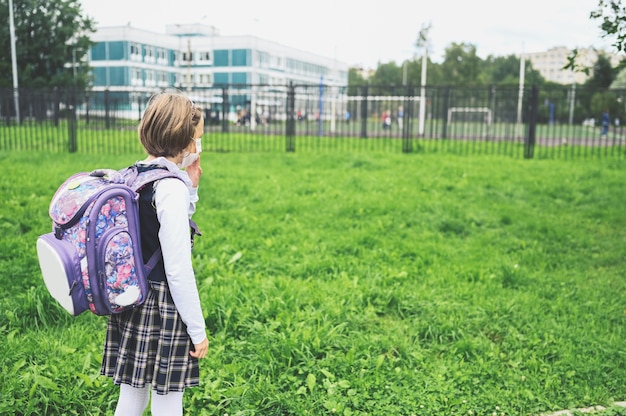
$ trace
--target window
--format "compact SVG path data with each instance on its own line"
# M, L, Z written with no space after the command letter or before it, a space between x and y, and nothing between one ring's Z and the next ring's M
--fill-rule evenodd
M106 68L102 67L95 67L93 70L94 81L94 85L99 86L104 86L108 85L107 79Z
M128 71L127 73L127 68L123 67L109 67L109 85L114 86L122 86L127 85L128 81L127 77L129 76Z
M248 74L246 73L233 73L232 76L232 83L237 84L247 84L248 82Z
M229 60L229 51L227 50L217 50L215 51L214 52L214 66L221 67L225 67L230 65Z
M126 45L122 42L109 42L108 46L109 52L109 60L121 60L126 58L126 49L125 51Z
M214 83L219 85L228 84L229 82L229 80L228 73L215 73L214 76Z
M245 49L235 49L237 50L232 50L232 66L248 66L248 54L249 50Z
M149 63L154 63L155 61L155 48L153 47L146 46L145 49L145 61Z
M151 87L156 85L156 75L155 71L146 71L146 76L145 85Z
M269 64L270 59L270 55L268 53L264 52L258 52L258 59L259 67L263 68L267 68Z
M136 61L141 61L142 56L141 55L141 46L138 44L134 42L130 44L130 59Z
M283 62L281 58L276 56L272 56L270 62L270 66L273 68L282 68L283 64Z
M104 42L103 42L95 44L91 48L91 60L106 60L106 47Z
M167 64L167 53L165 49L161 48L157 48L156 51L157 62L160 64L165 65Z
M136 86L143 86L143 74L141 69L137 68L133 68L132 70L131 68L131 85Z
M207 86L211 84L211 78L210 74L200 74L199 77L199 84L203 86Z
M210 53L208 52L199 52L197 55L199 63L200 62L206 63L210 62Z

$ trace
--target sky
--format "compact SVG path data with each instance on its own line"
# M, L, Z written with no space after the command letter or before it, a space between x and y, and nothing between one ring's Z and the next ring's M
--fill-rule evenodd
M420 57L423 52L414 46L421 28L429 25L429 57L436 62L442 62L446 48L454 42L473 44L480 58L546 51L553 47L564 46L570 49L592 47L614 52L610 38L603 38L599 27L600 21L589 19L590 12L597 8L598 0L527 0L523 1L495 0L315 0L309 1L261 0L82 0L83 11L96 21L96 26L128 25L164 34L166 25L200 23L216 27L221 35L253 35L285 45L334 59L347 65L375 69L379 63L393 62L400 64L405 60Z

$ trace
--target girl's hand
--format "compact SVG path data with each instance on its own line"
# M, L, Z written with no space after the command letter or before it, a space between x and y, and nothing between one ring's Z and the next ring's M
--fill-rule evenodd
M193 188L198 187L201 175L202 175L202 169L200 165L200 162L201 156L199 155L197 160L195 161L185 169L188 175L191 180Z
M194 351L190 350L189 354L193 357L199 359L203 358L207 355L208 351L209 343L208 338L205 338L205 339L202 343L194 345Z

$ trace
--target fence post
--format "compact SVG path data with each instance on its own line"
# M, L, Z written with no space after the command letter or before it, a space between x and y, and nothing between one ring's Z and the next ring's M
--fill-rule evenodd
M412 101L411 99L413 95L411 90L413 89L406 85L404 87L404 99L402 113L403 111L402 118L402 153L411 153L412 149L411 134L410 135L411 130L410 126L412 118Z
M142 121L141 120L142 110L142 97L143 96L139 95L137 97L138 116L138 122Z
M90 98L89 94L85 94L84 98L85 108L85 121L86 125L89 125L90 123L90 111L89 113L90 107Z
M447 137L448 118L448 114L450 95L450 86L445 89L444 103L443 110L443 114L442 133L441 138L444 139Z
M286 152L295 152L295 120L294 116L295 112L295 88L291 80L288 87L286 106L286 117L287 115L286 124Z
M69 140L68 147L70 153L75 153L77 150L77 141L76 104L76 93L75 89L71 89L69 99L68 125L68 134Z
M223 89L222 87L222 115L221 119L222 125L222 132L224 133L228 133L229 129L228 118L229 100L228 87L224 87Z
M536 141L536 130L537 116L538 94L538 89L535 84L532 88L531 93L528 104L528 127L527 132L524 143L524 158L529 159L533 158L534 154L534 149Z
M110 127L110 102L109 91L107 88L104 92L104 96L105 116L105 126L108 130Z
M5 114L5 122L7 127L10 127L11 123L11 107L10 100L8 94L4 98L3 96L2 103L0 103L0 110L4 110L0 112Z
M367 138L367 133L368 111L368 100L369 86L365 85L363 88L363 93L362 95L363 99L361 105L361 138Z
M55 86L54 89L54 113L53 111L54 117L54 127L58 127L59 123L60 109L60 105L59 88Z

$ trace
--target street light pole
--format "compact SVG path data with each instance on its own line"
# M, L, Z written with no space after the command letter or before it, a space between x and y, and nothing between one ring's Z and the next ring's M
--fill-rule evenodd
M424 48L424 52L422 57L421 78L420 100L419 117L419 135L422 136L424 135L425 127L425 112L426 104L425 91L427 68L428 46L428 40L425 41Z
M429 40L429 34L431 27L431 23L422 25L416 45L417 47L421 47L423 50L422 58L421 77L420 99L419 118L419 135L423 137L425 130L425 121L426 99L426 94L425 90L426 84L427 67Z
M403 76L402 85L405 86L407 85L407 66L408 62L406 59L403 64Z
M12 59L13 86L14 100L14 104L16 113L16 117L18 124L20 121L19 99L18 82L17 64L16 55L16 50L15 29L13 11L13 1L9 0L9 10L10 32L11 49Z
M518 98L517 109L517 134L521 136L522 116L522 110L524 90L525 76L525 59L524 52L522 46L522 52L520 55L520 63L519 86Z

